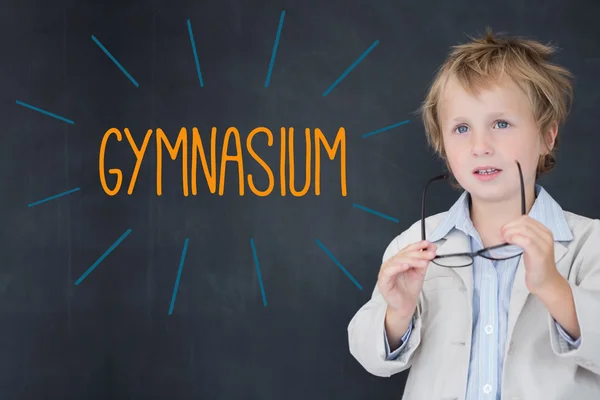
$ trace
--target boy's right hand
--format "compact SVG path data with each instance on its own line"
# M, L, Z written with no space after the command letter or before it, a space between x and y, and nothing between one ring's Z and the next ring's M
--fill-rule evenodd
M421 241L409 245L404 248L385 262L381 267L378 277L377 285L380 292L393 312L397 315L407 317L412 316L416 308L417 300L422 288L423 282L429 263L435 256L436 246L428 241Z

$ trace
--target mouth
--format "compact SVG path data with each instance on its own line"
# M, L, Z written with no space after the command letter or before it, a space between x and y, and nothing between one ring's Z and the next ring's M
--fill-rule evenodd
M491 175L502 171L501 169L491 166L480 166L478 167L477 167L473 170L473 174L478 175Z

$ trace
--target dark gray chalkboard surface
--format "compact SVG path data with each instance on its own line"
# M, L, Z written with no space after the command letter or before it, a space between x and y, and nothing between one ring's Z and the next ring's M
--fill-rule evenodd
M7 399L400 399L407 374L384 379L369 375L349 354L346 328L353 315L371 296L384 250L391 239L419 218L420 196L425 180L444 168L427 147L422 126L415 114L435 71L451 46L483 32L488 25L497 31L555 42L562 50L556 59L575 73L575 104L561 136L557 170L540 182L566 210L600 218L599 166L600 46L599 4L595 1L268 1L57 1L21 0L4 2L0 15L2 128L0 148L0 397ZM307 155L304 129L310 128L310 183L304 196L294 196L289 190L289 140L284 145L285 197L281 191L281 128L294 128L295 190L304 189ZM201 157L196 158L195 190L192 181L194 128L210 156L212 127L216 127L214 189L204 175ZM459 194L443 184L433 189L429 213L445 210ZM221 154L227 130L232 127L227 155L235 155L238 137L242 162L228 161L222 183ZM151 129L132 192L128 194L137 159L124 129L139 149ZM246 139L259 126L272 132L272 143L263 129L251 139L252 150L271 169L273 181L251 152ZM162 139L174 146L183 127L186 139L173 161ZM104 170L108 190L116 187L118 177L107 170L121 170L121 188L110 196L101 183ZM188 196L184 196L183 149L187 148ZM250 173L257 191L272 189L267 196L256 195L247 183ZM114 127L122 135L110 134L102 151L104 134ZM161 195L157 195L157 170L161 177ZM240 197L240 171L245 193ZM158 164L157 136L162 159Z

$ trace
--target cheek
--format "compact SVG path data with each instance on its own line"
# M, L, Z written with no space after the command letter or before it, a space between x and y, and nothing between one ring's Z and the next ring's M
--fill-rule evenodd
M527 158L533 154L535 156L539 155L541 148L541 140L539 136L536 132L529 129L524 129L522 130L516 130L509 135L506 135L501 142L505 150L513 149L513 152Z
M507 160L518 160L523 171L524 178L527 182L535 178L536 171L539 158L539 146L537 142L531 141L516 140L510 143L503 143L501 152Z
M465 152L469 151L467 147L463 144L462 144L455 140L445 140L444 145L445 152L449 162L452 165L460 165L465 159Z
M529 137L529 135L523 135L523 137L519 137L516 135L512 135L501 142L502 149L505 154L513 154L523 159L523 161L531 159L537 159L540 153L541 149L539 140L536 138Z
M446 155L447 160L449 164L453 174L460 180L460 179L464 173L466 161L469 160L468 154L465 154L464 146L452 146L451 144L445 147Z

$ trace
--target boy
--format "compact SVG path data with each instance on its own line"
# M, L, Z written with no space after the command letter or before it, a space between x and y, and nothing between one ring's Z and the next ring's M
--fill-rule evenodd
M385 378L410 368L403 400L466 399L600 399L600 221L564 211L535 180L554 167L558 128L564 122L572 92L569 71L548 62L554 48L528 39L495 37L489 30L485 37L455 47L436 76L421 109L429 143L446 163L451 178L465 191L448 211L424 218L423 230L418 221L397 237L387 247L371 299L353 317L348 327L349 351L368 372ZM442 257L438 256L459 253L470 253L505 243L504 247L477 254Z

